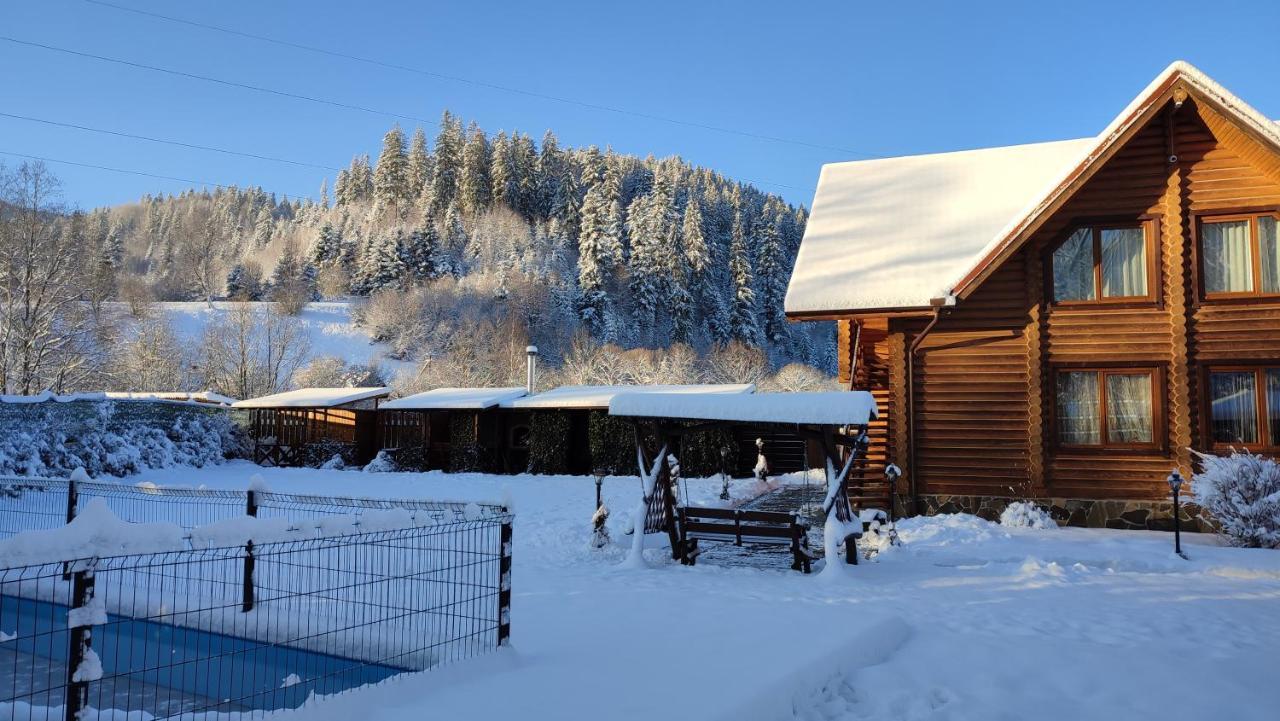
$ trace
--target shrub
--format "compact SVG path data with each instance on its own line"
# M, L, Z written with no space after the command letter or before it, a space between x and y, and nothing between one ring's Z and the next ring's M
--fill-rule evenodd
M1193 477L1193 490L1200 505L1220 523L1220 531L1232 545L1248 547L1280 548L1280 465L1274 460L1233 449L1230 455L1225 457L1199 454L1204 469Z
M567 471L568 447L571 424L568 414L551 410L550 412L535 412L531 417L529 439L529 464L528 469L529 473L548 474L563 473Z
M450 435L450 449L449 472L466 472L482 470L479 442L476 431L476 417L474 413L460 412L450 413L449 431Z
M593 471L602 470L611 475L630 475L636 473L635 446L633 426L628 422L601 411L592 411L589 416L588 425L589 445Z
M353 444L328 439L311 442L302 448L300 460L303 466L316 468L325 467L330 463L335 456L339 456L344 467L357 465L355 455L356 450Z
M394 454L394 459L398 467L403 470L414 471L424 471L429 470L429 446L420 443L415 445L403 446L396 450Z
M1016 501L1009 504L1000 515L1000 523L1005 526L1022 528L1045 529L1053 529L1059 527L1047 511L1034 503L1027 501Z

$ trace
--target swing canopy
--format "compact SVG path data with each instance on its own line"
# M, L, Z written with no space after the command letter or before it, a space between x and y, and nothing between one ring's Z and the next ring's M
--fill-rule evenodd
M620 393L609 402L609 415L622 417L829 426L864 426L877 417L876 403L871 393L864 391L813 392L736 394L710 393Z

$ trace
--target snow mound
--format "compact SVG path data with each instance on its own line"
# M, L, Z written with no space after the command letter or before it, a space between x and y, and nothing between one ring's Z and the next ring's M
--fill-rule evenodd
M1039 529L1057 529L1058 525L1046 510L1035 504L1027 501L1017 501L1009 504L1001 514L1000 524L1007 527Z
M104 498L91 498L71 523L55 529L26 531L0 541L0 566L13 567L95 557L103 557L136 553L154 553L185 549L182 529L175 524L165 523L136 524L123 521L112 512Z

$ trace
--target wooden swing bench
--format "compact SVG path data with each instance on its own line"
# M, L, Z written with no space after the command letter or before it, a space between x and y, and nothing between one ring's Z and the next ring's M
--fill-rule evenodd
M859 480L865 465L868 422L876 416L875 404L869 393L859 392L750 394L734 396L699 394L621 394L610 402L610 415L630 418L635 429L637 457L643 492L641 511L644 526L634 548L643 550L643 534L664 532L668 537L673 558L686 565L694 566L701 551L699 541L730 543L739 546L761 544L790 546L793 569L808 573L819 556L812 551L808 538L809 524L796 513L698 507L677 504L678 464L667 452L678 447L680 438L700 430L729 427L738 422L766 423L787 427L791 432L820 443L825 459L828 492L822 510L835 516L849 531L844 539L846 564L858 564L857 542L870 524L858 523L850 505L850 471L856 467ZM781 421L776 404L783 405L786 419Z
M812 561L818 560L811 550L808 538L809 524L796 513L683 506L677 506L678 551L682 565L694 566L701 551L698 541L725 542L740 546L747 544L790 546L793 558L792 569L810 573Z

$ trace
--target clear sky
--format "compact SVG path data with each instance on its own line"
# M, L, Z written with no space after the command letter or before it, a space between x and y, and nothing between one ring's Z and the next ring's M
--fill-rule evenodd
M420 2L257 1L179 2L108 0L121 5L534 93L523 94L355 62L130 13L80 0L0 0L0 36L435 121L446 107L490 131L518 129L538 137L551 127L567 145L597 144L640 155L677 154L807 205L823 162L1071 138L1095 134L1170 61L1188 59L1271 117L1280 117L1279 2L790 2ZM338 167L360 152L374 153L394 117L322 105L0 41L0 112ZM262 186L279 194L314 196L328 171L170 146L0 117L0 150L217 183ZM185 183L50 163L64 182L66 201L85 208L135 199L144 192L179 192ZM679 124L537 97L552 96L690 123ZM771 141L694 126L713 126L806 144Z

